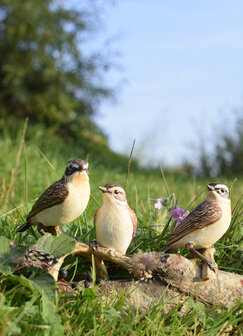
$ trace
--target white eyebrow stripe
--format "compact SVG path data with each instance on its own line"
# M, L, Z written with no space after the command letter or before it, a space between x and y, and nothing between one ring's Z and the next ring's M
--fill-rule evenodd
M108 188L108 190L112 192L116 190L117 190L122 193L124 194L124 189L120 187L111 187L113 188Z
M224 189L228 192L229 192L229 190L227 186L223 184L219 184L215 186L215 189L219 189L223 188Z
M73 162L71 162L67 165L67 169L68 168L72 166L74 168L78 169L80 167L81 166ZM83 169L88 169L88 164L89 166L88 162L82 164Z
M71 161L71 162L68 163L67 167L69 168L71 166L77 168L78 168L78 165L75 163Z

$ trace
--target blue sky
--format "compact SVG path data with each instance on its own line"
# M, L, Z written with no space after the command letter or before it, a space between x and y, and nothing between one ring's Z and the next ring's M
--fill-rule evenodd
M198 143L202 140L207 148L220 133L222 127L224 132L230 132L234 117L231 109L242 106L243 80L243 1L187 1L132 0L128 1L116 1L114 5L107 6L103 14L104 27L101 34L102 38L117 37L113 42L113 48L122 53L117 62L123 69L112 71L105 80L112 85L124 80L122 87L117 93L117 102L103 104L95 120L104 130L109 138L110 145L114 150L128 154L134 138L136 138L135 154L155 166L161 163L167 165L179 165L185 158L196 160Z

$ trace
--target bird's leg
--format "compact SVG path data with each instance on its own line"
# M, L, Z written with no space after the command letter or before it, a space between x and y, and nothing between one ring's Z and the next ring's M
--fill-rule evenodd
M217 265L215 262L214 257L215 249L212 245L212 247L202 249L202 255L208 260L215 264L216 268L215 270L217 270ZM203 263L202 266L202 279L205 280L216 277L215 276L215 273L210 269L209 268L207 264Z
M45 235L47 232L52 234L53 235L57 235L61 233L61 230L59 226L45 226L41 223L38 223L37 226L37 228L41 235Z
M185 246L188 251L194 254L199 258L206 264L207 264L210 269L215 272L216 270L216 266L215 262L213 262L209 260L204 256L196 250L194 249L194 245L191 243L187 243Z
M44 228L47 229L45 230L53 235L57 235L61 234L61 228L58 226L48 226Z
M40 223L38 223L37 226L37 228L39 232L41 235L45 235L46 231L45 233L44 226Z

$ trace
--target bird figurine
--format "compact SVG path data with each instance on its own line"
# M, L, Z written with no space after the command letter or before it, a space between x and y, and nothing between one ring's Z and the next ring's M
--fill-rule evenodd
M116 251L122 254L125 254L130 243L136 232L137 226L137 219L135 214L133 210L128 205L125 191L120 185L116 184L107 184L103 187L98 187L103 193L103 201L101 206L96 212L94 218L94 223L96 234L96 238L99 244L103 246Z
M84 212L87 206L90 196L90 189L88 169L88 162L80 159L69 160L67 164L63 177L49 186L37 200L28 215L25 223L17 229L17 232L23 232L33 225L37 225L37 229L41 234L45 234L45 232L50 232L56 234L57 228L74 220Z
M229 195L229 190L227 186L221 183L216 183L215 182L208 184L208 194L206 200L201 203L186 217L178 224L162 251L163 252L170 250L185 248L203 261L215 272L216 268L216 264L207 259L199 252L196 250L210 247L221 238L228 229L231 221L231 201Z

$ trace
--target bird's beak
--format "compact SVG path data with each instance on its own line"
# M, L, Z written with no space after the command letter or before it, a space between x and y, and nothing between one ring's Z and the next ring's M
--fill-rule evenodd
M80 166L80 169L84 170L88 170L88 163L87 162L83 162Z
M207 185L208 191L214 191L215 190L213 186L209 185Z
M85 171L89 177L89 172L87 168L83 169L83 171Z
M99 187L101 186L97 187L104 193L108 192L106 191L108 190L104 187Z

